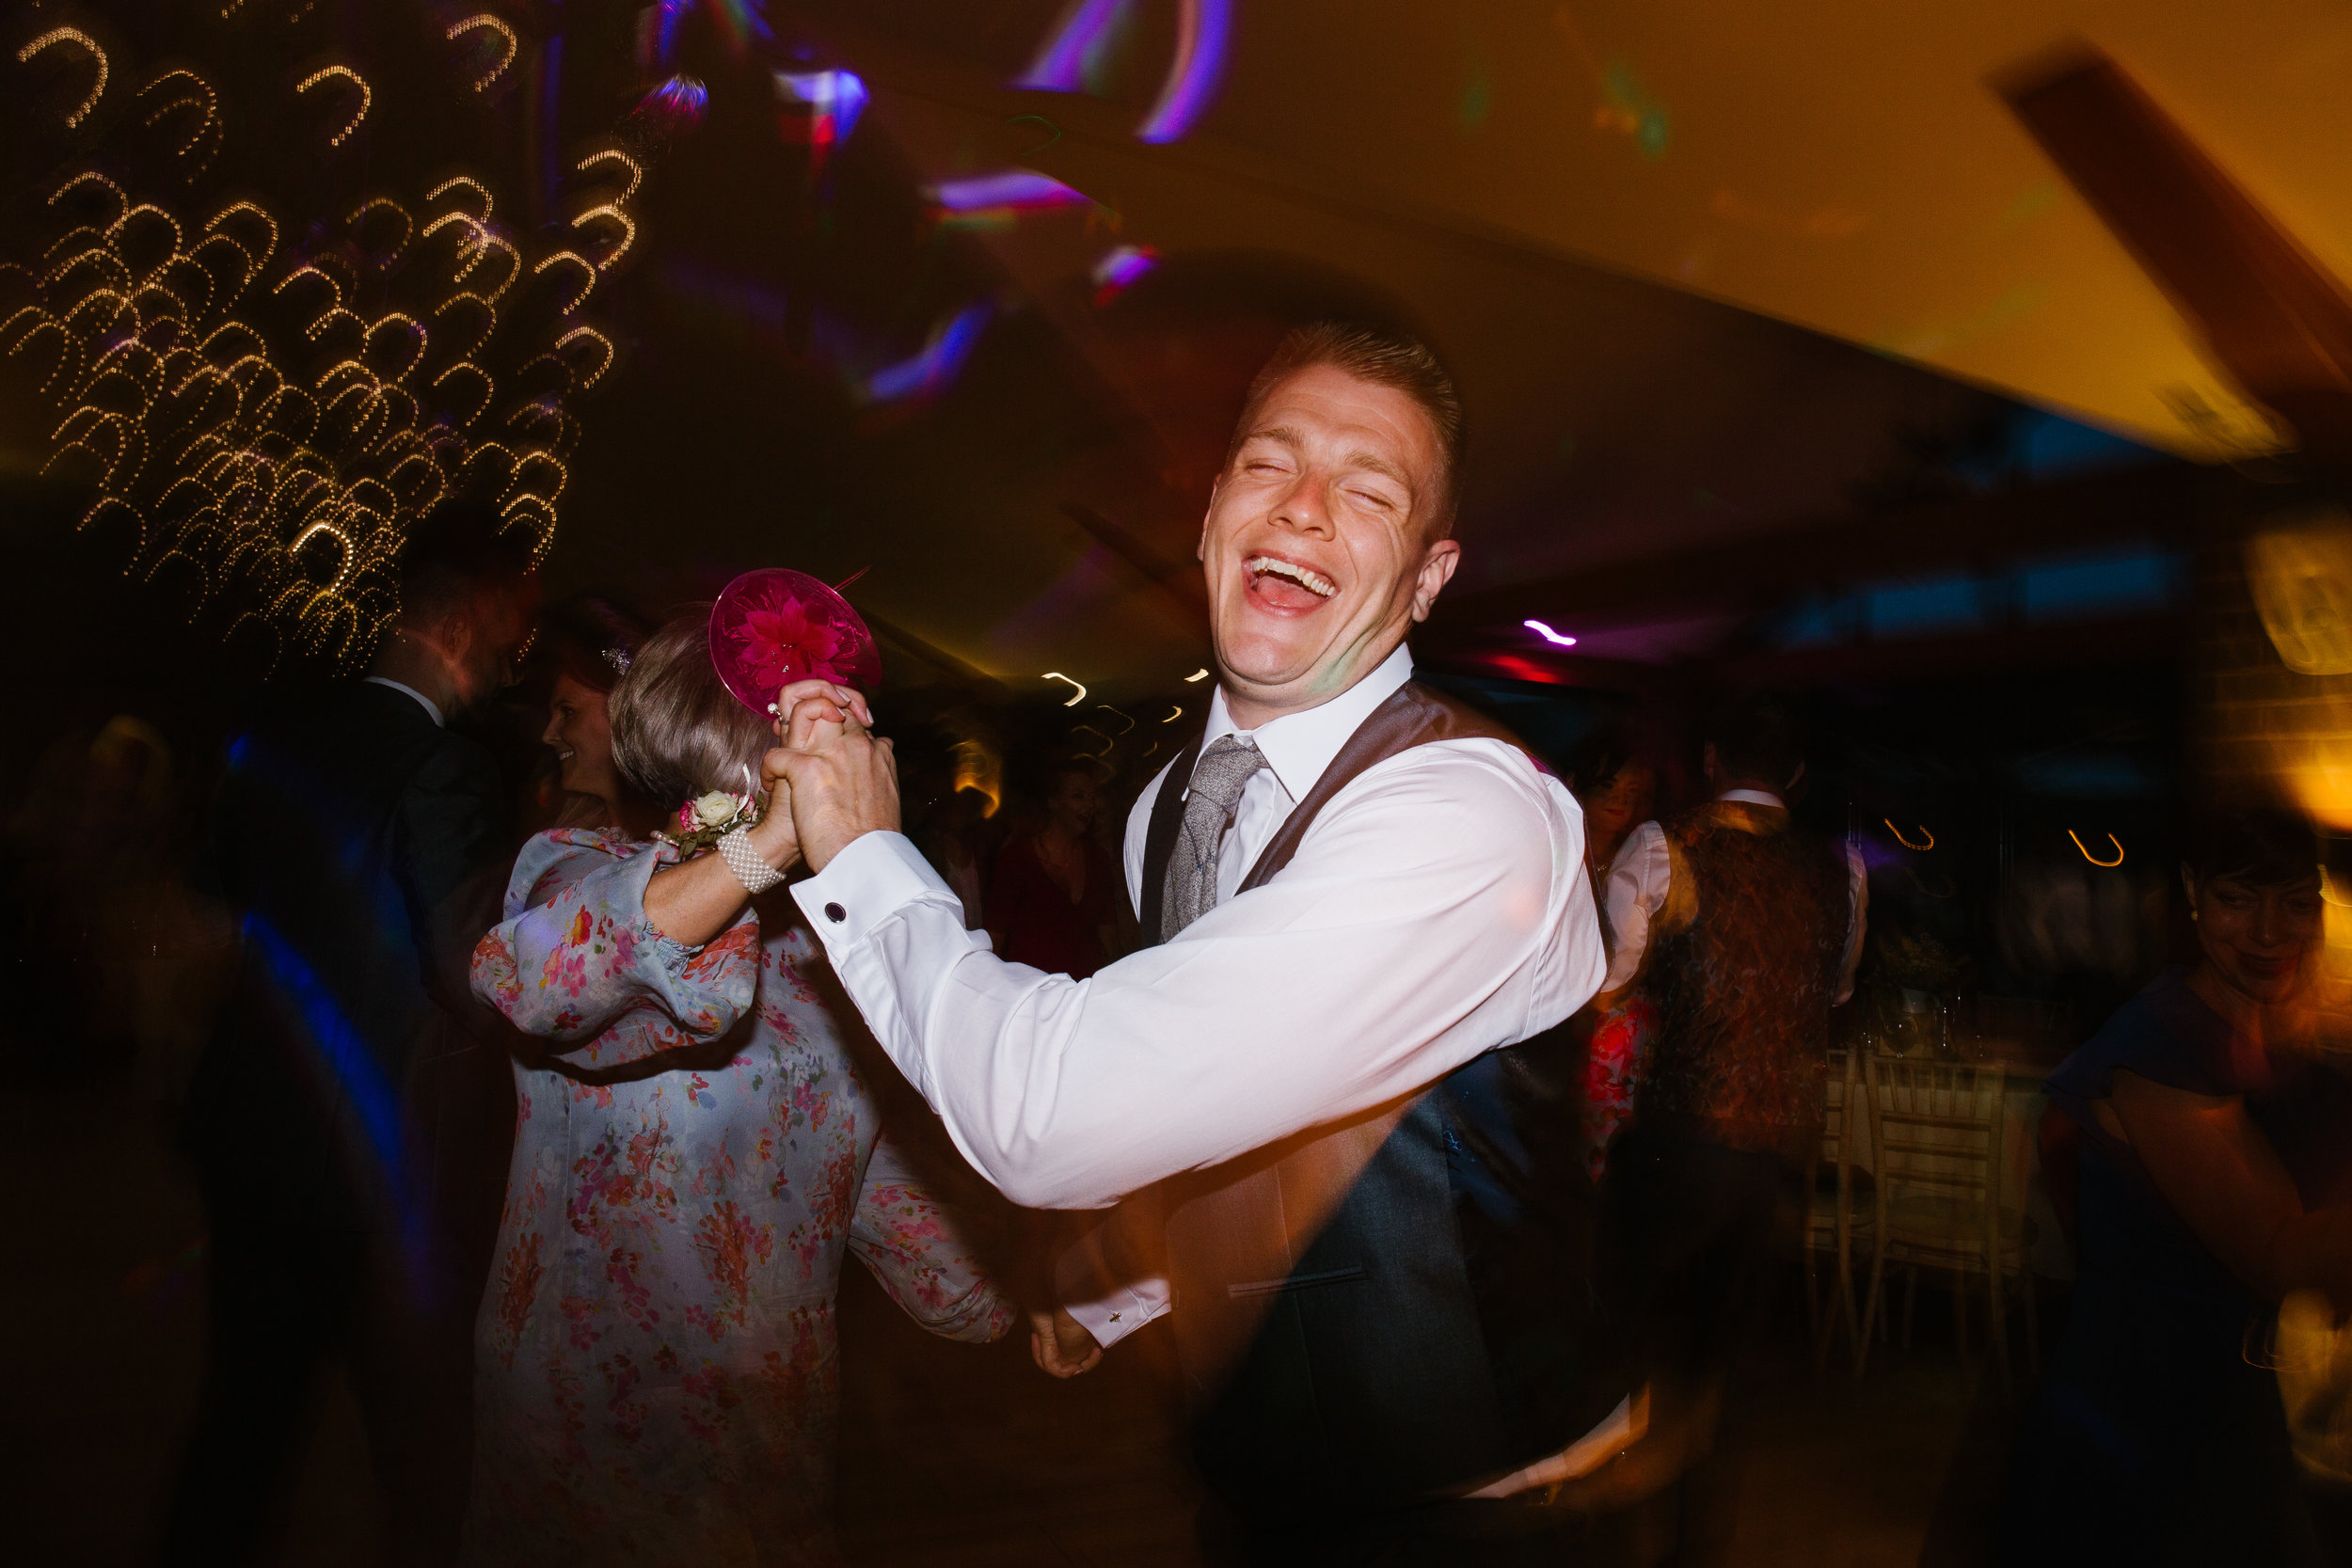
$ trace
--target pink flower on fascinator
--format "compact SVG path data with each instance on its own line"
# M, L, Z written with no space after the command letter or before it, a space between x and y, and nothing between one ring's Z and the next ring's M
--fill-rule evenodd
M881 680L880 659L871 634L854 609L819 579L785 568L764 568L740 575L726 586L713 605L707 638L714 668L730 692L751 711L772 719L779 689L799 680L814 678L868 689Z
M745 662L763 688L773 690L794 681L812 678L839 681L845 678L833 662L841 650L842 635L829 621L812 617L804 604L780 593L747 610L734 633Z

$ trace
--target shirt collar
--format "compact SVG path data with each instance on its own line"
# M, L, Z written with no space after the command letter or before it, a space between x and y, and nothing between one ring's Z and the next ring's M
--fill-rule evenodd
M419 690L402 682L381 675L365 676L366 683L379 685L405 694L421 705L437 727L446 727L445 717L440 707Z
M1736 788L1722 792L1717 798L1718 801L1743 803L1780 809L1787 809L1782 796L1772 792L1759 789Z
M1317 706L1274 719L1248 732L1239 730L1229 714L1221 687L1213 696L1202 748L1225 735L1238 735L1254 741L1279 783L1295 801L1304 798L1363 721L1412 676L1413 666L1408 648L1401 642L1381 665L1337 696Z

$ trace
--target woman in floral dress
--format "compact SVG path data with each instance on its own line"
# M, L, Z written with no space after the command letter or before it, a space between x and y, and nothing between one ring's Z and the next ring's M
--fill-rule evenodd
M944 1212L878 1133L876 1102L843 1046L856 1015L821 999L822 953L780 889L754 898L719 853L692 855L614 830L557 830L532 838L517 861L501 924L483 940L472 961L474 990L546 1048L538 1063L516 1068L519 1118L496 1266L477 1323L477 1440L468 1559L484 1563L693 1563L697 1568L834 1560L828 1516L837 1387L834 1297L845 1253L855 1253L901 1307L934 1333L977 1342L999 1338L1014 1319ZM725 692L708 663L705 618L692 614L660 630L639 653L611 701L614 750L622 769L657 799L690 799L737 782L771 743L765 726ZM790 863L788 812L774 811L755 842L775 866Z

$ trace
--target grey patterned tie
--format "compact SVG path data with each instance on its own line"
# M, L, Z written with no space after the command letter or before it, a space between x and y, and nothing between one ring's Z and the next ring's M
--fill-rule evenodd
M1228 735L1205 748L1192 773L1182 827L1168 867L1164 892L1161 940L1170 939L1216 904L1218 851L1248 781L1267 763L1252 742Z

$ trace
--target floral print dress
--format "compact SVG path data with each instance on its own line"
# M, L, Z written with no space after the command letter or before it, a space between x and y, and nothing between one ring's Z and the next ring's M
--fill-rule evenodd
M853 1069L834 1014L808 981L824 958L787 898L745 914L703 948L687 948L655 932L643 913L645 885L676 851L603 832L556 830L528 843L509 884L504 921L482 940L472 961L474 991L549 1050L541 1066L516 1066L518 1121L496 1264L476 1324L476 1465L466 1555L478 1563L734 1565L834 1561L828 1517L837 1387L834 1297L845 1251L856 1254L900 1306L933 1333L977 1342L999 1338L1014 1318L943 1212L877 1133L875 1100Z

